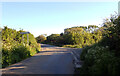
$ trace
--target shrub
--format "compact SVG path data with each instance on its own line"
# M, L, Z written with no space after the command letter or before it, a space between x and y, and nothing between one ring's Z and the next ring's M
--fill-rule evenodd
M84 62L81 72L83 73L87 72L86 73L93 76L94 75L105 75L103 74L112 75L110 74L115 75L117 74L113 72L115 72L118 70L113 70L116 69L117 69L119 68L112 65L117 65L116 61L116 57L115 57L114 53L109 52L109 49L107 45L106 47L100 46L94 46L92 47L88 47L84 48L84 49L81 55L81 59L85 61ZM113 69L112 67L113 67L115 68Z
M46 39L47 38L43 35L38 35L40 36L36 37L37 42L39 43L43 43Z
M115 76L120 76L120 69L119 71L120 65L120 49L119 51L120 47L120 17L116 18L115 19L111 17L110 20L110 21L105 22L102 31L104 31L103 38L102 40L95 44L91 46L87 47L84 48L81 54L81 59L84 60L84 63L80 71L82 72L80 73L86 73L92 76L97 75L95 74L100 75L102 76L106 74L106 75Z
M10 65L10 59L9 61L10 57L10 53L7 49L3 48L2 49L2 67L6 67L6 66Z
M32 34L29 34L29 45L27 42L27 35L25 34L23 35L24 39L24 42L22 39L22 34L21 36L20 32L26 32L22 30L18 31L11 29L7 27L3 27L5 28L2 30L2 41L3 39L2 44L3 44L2 47L2 66L3 68L15 63L27 58L34 55L35 54L39 52L41 47L40 48L40 44L37 44L36 40Z
M14 64L12 63L16 63L31 56L30 53L30 51L26 46L20 45L16 47L14 47L10 50L11 54L10 57L11 55L11 63Z

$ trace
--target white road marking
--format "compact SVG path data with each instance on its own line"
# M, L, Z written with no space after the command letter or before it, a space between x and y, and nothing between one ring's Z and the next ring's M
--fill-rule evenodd
M79 61L75 55L74 55L72 51L71 53L73 56L75 60L75 61Z
M81 64L77 64L77 62L80 62L77 58L73 53L72 51L71 53L73 56L75 60L74 62L75 66L75 68L81 68L83 66Z
M78 55L75 51L73 51L77 56L78 57L79 57L79 53Z

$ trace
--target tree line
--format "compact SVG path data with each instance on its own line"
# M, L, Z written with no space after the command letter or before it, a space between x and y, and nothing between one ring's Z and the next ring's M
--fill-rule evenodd
M84 46L91 45L97 42L102 39L102 32L103 32L105 31L100 31L103 29L95 25L89 25L88 27L86 26L78 26L64 29L64 33L58 34L52 34L49 36L45 37L44 35L39 35L41 36L36 37L37 42L42 43L50 44L60 46L68 47L79 48L83 48Z
M73 27L64 29L64 33L58 34L51 34L51 35L46 37L44 35L41 37L44 37L43 39L40 37L41 35L36 38L37 40L42 40L38 42L42 43L50 44L65 47L78 48L82 48L82 52L80 56L80 59L84 62L82 66L79 70L79 74L83 75L87 75L85 74L92 76L98 75L102 76L105 75L116 76L120 76L120 42L120 16L116 15L112 15L112 16L104 21L101 27L95 26L97 25L81 26Z

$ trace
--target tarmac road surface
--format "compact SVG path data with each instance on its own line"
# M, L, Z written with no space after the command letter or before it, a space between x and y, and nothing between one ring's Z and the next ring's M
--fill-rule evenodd
M71 53L74 49L69 48L65 48L53 46L51 45L41 44L42 51L41 51L33 56L22 61L18 63L12 65L6 68L2 69L2 74L74 74L74 68L73 59L73 55Z

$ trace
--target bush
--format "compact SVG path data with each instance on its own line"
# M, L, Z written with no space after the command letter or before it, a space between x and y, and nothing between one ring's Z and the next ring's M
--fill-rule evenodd
M89 46L84 47L82 50L82 54L81 52L80 58L81 60L85 60L85 55L87 54L88 50L88 49L92 48Z
M30 52L27 47L26 47L22 45L23 46L12 47L12 49L10 50L4 49L3 47L2 52L2 66L3 68L10 65L18 62L27 58L31 56L30 53Z
M26 47L22 45L20 46L14 47L10 50L11 52L11 56L10 54L11 58L11 63L14 64L12 63L16 63L31 56L30 53L30 51L26 45Z
M36 37L37 42L39 43L43 43L46 39L47 38L43 35L38 35L40 36Z
M27 35L25 34L23 35L24 39L24 42L22 39L22 34L21 36L20 32L26 32L22 30L18 31L11 29L7 27L3 27L5 28L2 30L2 41L3 39L2 44L3 44L2 47L2 66L3 68L15 63L25 59L29 57L34 55L35 54L39 52L41 47L40 48L40 44L37 43L36 40L32 34L29 34L29 45L27 42Z
M80 71L81 74L85 74L86 73L92 76L97 75L101 75L101 76L105 75L116 76L120 76L120 69L119 71L120 65L120 49L119 51L120 47L120 24L119 20L120 22L120 17L114 19L112 18L111 17L110 21L104 23L104 26L101 28L104 28L103 39L97 43L91 46L85 47L82 52L81 55L81 60L85 61L84 62L84 63Z
M6 49L2 48L2 66L3 68L11 64L10 61L10 52Z
M93 75L91 76L98 75L102 75L100 76L107 74L105 75L110 75L114 76L115 75L119 75L118 69L120 66L119 64L120 62L116 61L119 60L116 56L115 58L115 54L110 52L109 49L109 48L107 45L106 47L100 46L96 46L94 47L88 47L84 48L84 49L81 55L81 59L84 60L84 63L81 69L81 73L86 74Z

